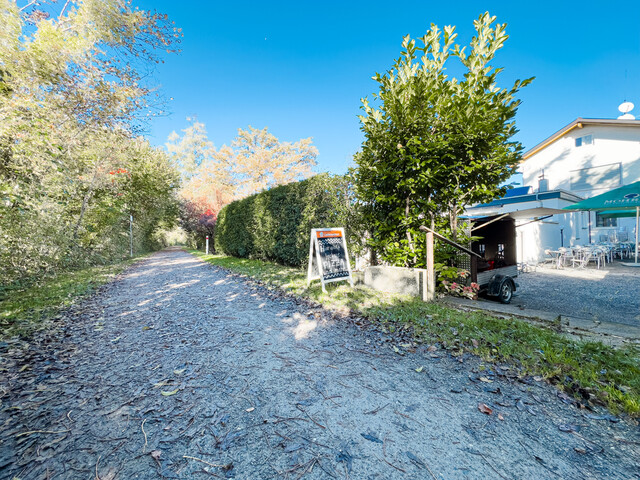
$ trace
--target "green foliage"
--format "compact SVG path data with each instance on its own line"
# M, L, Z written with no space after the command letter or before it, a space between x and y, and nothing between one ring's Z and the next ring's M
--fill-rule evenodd
M139 252L160 247L155 232L160 224L169 225L178 214L174 194L179 182L179 176L165 154L137 135L142 112L148 105L152 88L143 81L145 63L159 61L154 52L157 47L168 48L179 36L165 16L133 8L130 3L113 0L84 0L65 2L56 18L49 19L38 8L41 2L25 2L20 9L14 1L0 0L0 119L0 268L3 274L0 286L23 282L34 276L112 262L129 255L129 216L133 215L134 250Z
M354 157L358 167L352 172L358 198L362 205L363 218L371 237L370 245L378 251L384 260L396 265L422 266L424 262L424 235L419 232L419 226L425 224L442 232L448 229L452 238L456 239L458 232L457 218L466 205L490 200L504 193L499 185L512 174L521 156L522 146L511 139L517 131L514 120L519 102L515 97L520 88L532 80L516 81L511 89L500 89L496 83L500 68L494 69L489 63L507 39L504 23L493 26L495 19L485 12L474 24L477 32L468 53L455 42L454 27L446 26L443 33L435 24L420 40L422 47L407 36L403 42L404 51L385 75L375 74L380 90L374 97L374 105L363 99L364 114L360 118L365 139L362 150ZM459 59L465 72L462 79L448 78L445 67L450 59Z
M438 281L446 280L451 281L460 279L460 270L456 267L444 265L445 264L436 263L434 267L436 272Z
M209 262L237 273L255 278L271 286L280 288L296 296L308 298L330 309L348 313L352 310L367 318L380 328L387 332L402 331L412 334L413 343L438 344L456 356L466 351L480 356L489 363L499 363L503 369L509 366L517 375L540 375L580 400L579 387L590 389L592 402L605 404L614 412L622 411L634 417L640 417L640 352L636 346L618 349L601 343L576 341L550 330L513 318L497 318L487 313L460 311L437 302L427 303L399 295L384 294L360 285L353 289L345 284L329 284L329 293L323 293L317 282L307 289L305 271L263 261L208 255L192 252Z
M349 183L345 177L321 174L303 181L282 185L231 203L223 208L219 214L216 229L216 248L220 251L232 256L276 261L285 265L300 266L306 264L308 258L309 236L312 228L345 226L348 241L357 225L355 218L355 209Z

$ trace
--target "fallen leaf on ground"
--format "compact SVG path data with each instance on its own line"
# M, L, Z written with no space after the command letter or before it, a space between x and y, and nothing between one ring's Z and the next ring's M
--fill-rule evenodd
M114 480L116 477L116 471L112 470L111 470L105 475L98 477L102 480Z
M482 376L480 378L479 376L479 380L486 383L492 383L493 381L486 377Z
M246 412L250 412L249 413L255 410L255 408L253 407L246 409Z
M577 425L567 424L562 424L558 426L558 429L563 432L566 432L571 433L579 431L579 427Z
M370 442L378 443L382 444L384 442L375 436L374 435L361 433L361 436L367 440L372 441Z
M340 450L336 456L335 458L336 462L344 462L346 465L347 472L351 472L353 458L350 453L346 450Z
M423 371L424 367L422 366L419 367L414 370L419 373Z
M617 423L621 420L620 419L612 415L601 415L589 414L585 414L584 416L591 419L596 420L608 420L613 423Z
M503 415L499 413L498 415L498 419L502 421L504 421L504 419Z
M478 410L483 413L489 415L491 415L493 411L492 409L485 404L483 403L479 403L478 406Z
M164 396L171 396L176 394L179 390L180 389L176 389L172 391L161 391L161 394Z
M425 463L419 458L416 455L409 451L407 451L406 454L408 458L418 466L422 468L425 468Z
M183 373L186 369L187 368L182 368L184 369L174 370L173 372L174 374L179 375Z

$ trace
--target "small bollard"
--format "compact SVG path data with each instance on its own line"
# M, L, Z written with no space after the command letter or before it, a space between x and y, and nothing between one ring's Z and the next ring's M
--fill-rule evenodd
M208 256L209 252L209 237L207 234L206 239L206 253Z

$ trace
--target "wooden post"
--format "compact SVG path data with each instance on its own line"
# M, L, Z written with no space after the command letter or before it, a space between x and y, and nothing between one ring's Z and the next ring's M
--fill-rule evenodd
M470 273L472 282L477 283L477 257L473 256L470 256L471 268Z
M435 278L433 241L434 237L468 254L472 257L483 258L479 254L460 245L445 237L425 226L420 226L419 230L426 232L426 249L427 273L423 288L422 295L423 301L433 301L435 298Z
M432 232L427 232L426 237L426 273L423 286L422 299L426 302L430 302L435 300L435 280L434 257L434 236Z

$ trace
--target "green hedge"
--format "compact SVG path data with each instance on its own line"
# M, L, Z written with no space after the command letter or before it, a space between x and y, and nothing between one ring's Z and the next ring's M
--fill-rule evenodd
M275 261L284 265L299 266L305 265L308 260L309 237L311 228L338 227L345 227L348 241L355 232L358 222L356 218L353 198L348 180L343 176L332 176L328 174L321 174L302 181L276 187L264 192L233 202L222 209L218 216L215 239L216 249L232 256Z

